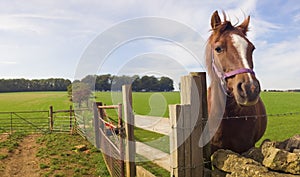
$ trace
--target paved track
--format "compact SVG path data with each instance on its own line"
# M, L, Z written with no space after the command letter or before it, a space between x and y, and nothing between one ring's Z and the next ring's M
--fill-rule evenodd
M151 131L159 133L166 135L169 135L171 131L171 127L168 118L158 117L149 116L135 115L135 126ZM136 153L141 155L145 157L154 163L169 171L170 171L170 155L157 149L151 147L145 144L140 142L136 142Z

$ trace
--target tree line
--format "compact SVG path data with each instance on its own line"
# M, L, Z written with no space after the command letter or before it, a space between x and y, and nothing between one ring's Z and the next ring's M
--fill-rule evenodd
M82 79L81 82L85 83L91 87L91 89L98 91L121 91L122 87L122 85L131 84L132 86L132 90L138 92L163 91L173 91L174 89L173 84L173 80L167 77L163 77L157 78L154 76L146 76L146 75L141 77L137 75L131 76L113 76L109 74L105 74L107 75L89 75ZM79 82L81 81L74 81L74 83Z
M25 79L0 79L0 92L17 92L36 91L66 91L68 86L71 84L71 81L67 79L57 78L52 78L48 79L35 79L31 80Z
M83 83L87 85L91 90L102 91L121 91L123 85L128 84L132 84L132 90L138 92L145 91L143 92L158 91L174 91L173 80L167 77L156 78L155 76L143 76L141 77L137 75L133 76L116 76L107 74L105 75L89 75L80 80L76 80L72 83L69 79L56 78L44 79L35 79L31 80L27 79L0 79L0 92L9 92L44 91L66 91L75 83Z

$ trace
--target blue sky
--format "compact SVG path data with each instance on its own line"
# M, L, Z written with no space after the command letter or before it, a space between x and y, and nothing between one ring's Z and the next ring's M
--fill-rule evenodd
M300 3L295 0L266 0L262 1L254 0L203 1L195 0L188 1L152 0L129 0L125 1L83 0L71 1L47 0L43 1L37 0L31 0L23 1L12 0L8 1L0 1L0 78L24 78L33 79L59 77L74 79L78 68L78 64L82 65L82 59L89 47L99 36L113 27L127 20L151 16L170 19L185 25L198 32L203 40L199 40L199 45L195 42L191 44L197 47L197 56L203 54L205 41L210 33L210 16L216 10L225 10L233 24L244 19L245 15L251 15L249 38L256 46L254 57L255 70L260 81L263 89L287 89L300 88ZM183 48L167 40L150 38L129 41L119 46L107 56L105 62L98 66L96 71L91 69L92 73L97 74L109 73L116 74L145 74L168 75L178 82L180 76L191 71L203 70L203 58L199 57L197 61ZM162 24L161 29L163 34L170 33L176 35L176 31ZM137 26L138 30L142 30L143 26ZM132 31L124 35L136 32Z

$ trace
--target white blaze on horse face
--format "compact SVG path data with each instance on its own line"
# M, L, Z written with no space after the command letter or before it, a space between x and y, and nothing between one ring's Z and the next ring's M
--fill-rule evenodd
M232 39L233 45L236 49L242 60L243 67L249 69L251 69L248 62L247 57L247 53L248 43L244 38L239 35L235 34L233 34L231 35ZM250 73L248 73L249 78L251 83L253 82L253 80Z

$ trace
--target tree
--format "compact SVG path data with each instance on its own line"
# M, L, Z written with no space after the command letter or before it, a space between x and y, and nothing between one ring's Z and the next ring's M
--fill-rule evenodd
M173 91L174 89L173 84L173 80L167 77L161 77L161 79L159 81L159 91Z
M114 76L112 77L111 88L112 91L120 91L122 90L122 86L125 85L132 84L135 79L133 75L133 77L123 75L121 76Z
M110 74L106 74L108 75L101 75L96 77L95 90L102 91L110 91L111 89L111 87L112 79Z
M92 93L90 87L85 83L81 82L77 82L72 84L72 101L76 103L78 103L79 107L81 107L83 101L86 101L88 103L89 98Z
M136 75L135 77L134 75L135 79L132 84L132 90L136 92L138 92L142 90L141 84L141 80L139 76Z
M85 83L86 84L90 87L89 88L94 90L95 88L96 77L98 76L95 75L87 75L86 77L81 80L81 82Z
M143 76L141 79L141 91L147 91L145 92L153 91L157 91L159 90L158 85L158 79L156 77L152 76Z
M73 84L71 84L67 87L67 91L68 95L70 101L72 101L72 90Z

